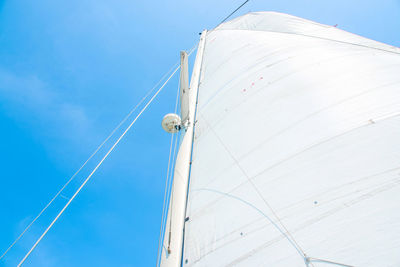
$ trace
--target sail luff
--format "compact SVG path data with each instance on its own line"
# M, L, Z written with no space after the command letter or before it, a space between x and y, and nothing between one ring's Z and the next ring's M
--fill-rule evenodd
M181 266L182 251L184 232L186 205L187 194L193 138L194 124L194 119L197 99L197 95L205 41L207 32L205 29L201 35L192 75L189 92L188 94L184 94L184 97L188 97L188 99L180 101L189 101L189 111L186 132L181 143L178 153L174 173L173 182L170 199L167 221L165 229L161 260L161 266L166 267L176 267Z

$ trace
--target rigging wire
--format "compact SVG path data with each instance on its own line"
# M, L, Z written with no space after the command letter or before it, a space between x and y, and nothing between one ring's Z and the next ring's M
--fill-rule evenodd
M170 195L168 203L170 200L171 202L171 206L172 208L173 195L174 191L173 190L174 188L172 187L173 177L173 172L174 168L173 167L174 165L175 153L177 141L177 138L174 146L173 161L170 176L170 181L171 179L168 195L169 197ZM168 246L167 250L169 254L170 252L171 232L172 222L172 216L170 216L169 225L169 231ZM167 214L164 214L165 219L163 220L164 222L164 226L163 228L165 229L167 222L168 217ZM175 109L175 113L176 113L178 105L178 97L176 100ZM180 91L180 79L179 81L178 92Z
M173 172L176 158L177 154L176 153L177 145L179 142L180 133L176 134L173 133L171 137L170 149L169 156L168 164L167 175L165 186L163 205L162 215L160 228L160 232L158 244L157 257L157 261L156 266L159 266L161 258L163 244L163 240L165 232L166 223L167 217L168 206L170 198L169 196L171 191L172 186ZM176 97L174 113L176 114L178 110L179 97L180 89L180 79L179 79ZM196 48L198 44L196 44L189 50L188 57L191 55ZM172 153L172 147L174 143L174 148ZM171 159L171 154L172 156L172 162ZM175 135L177 137L174 139Z
M160 260L160 252L163 228L164 216L165 211L166 207L164 206L166 206L167 190L169 186L170 171L171 165L171 157L174 139L175 134L173 133L171 134L170 147L168 163L167 174L165 184L164 196L162 213L160 226L160 230L158 243L157 256L157 261L156 266L159 266Z
M225 144L217 134L214 129L210 126L209 126L214 135L218 140L225 150L230 156L234 161L236 166L239 168L246 178L257 194L262 200L266 206L270 209L275 218L286 232L287 233L283 235L288 239L290 243L294 245L296 249L306 262L307 256L306 254L300 245L298 244L296 240L291 233L283 223L275 211L268 202L262 194L254 183L247 174L238 161L233 155ZM309 264L313 265L310 261ZM280 227L278 229L281 231Z
M59 218L74 199L86 184L108 156L114 149L121 140L125 135L131 128L137 120L147 108L153 101L165 86L178 70L180 67L178 66L168 78L164 83L150 99L134 119L120 136L117 140L101 160L87 177L71 198L51 223L42 234L32 247L20 262L17 267L21 266L43 238L52 227Z
M136 110L148 97L159 85L167 76L172 71L176 68L179 63L178 61L168 72L164 74L162 78L158 81L154 87L145 94L145 95L134 108L130 110L130 111L116 127L112 131L100 145L96 149L89 157L80 167L70 178L61 188L48 203L39 213L28 225L22 232L14 241L3 253L0 257L0 261L9 251L23 236L47 209L64 190L81 171L86 165L97 153L104 145L114 134L131 116Z
M90 156L81 166L71 177L62 187L44 208L40 212L32 221L14 241L5 251L0 257L0 261L8 252L22 237L33 224L47 209L54 201L57 198L76 176L97 153L104 145L114 134L121 126L143 102L155 89L168 74L176 67L178 63L173 66L174 67L163 76L152 89L147 92L146 94L139 102L123 119L113 130L107 137L96 149Z
M219 23L214 29L218 27L219 25L223 23L228 19L241 8L251 0L247 0L244 2L232 12Z
M306 262L306 264L313 262L320 262L334 265L346 267L354 267L356 266L350 265L349 265L337 262L327 260L316 258L307 257Z
M162 214L160 226L160 231L158 243L157 257L157 261L156 266L159 266L160 262L161 246L164 227L164 224L165 212L167 209L166 204L167 206L167 195L169 190L168 189L170 186L170 180L172 175L171 175L173 167L173 162L171 165L171 160L174 156L172 153L174 145L175 141L176 142L177 138L175 138L175 133L171 133L170 147L168 163L167 174L165 185L164 196ZM179 98L180 86L180 82L178 82L178 87L176 96L175 111L175 115L177 112L177 106ZM175 148L174 150L173 154L174 152L175 154Z
M284 230L280 228L278 224L271 218L259 208L250 202L249 202L244 199L229 193L222 192L214 189L208 188L202 188L194 190L197 191L206 191L216 193L239 201L252 208L259 213L269 221L288 241L298 253L301 257L304 257L302 250L299 248L287 234ZM303 259L306 260L306 258Z

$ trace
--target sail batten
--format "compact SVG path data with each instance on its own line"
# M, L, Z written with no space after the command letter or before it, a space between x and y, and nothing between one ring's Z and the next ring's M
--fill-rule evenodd
M274 12L255 12L226 22L207 34L199 90L191 169L184 238L183 266L323 266L332 262L350 266L395 266L400 264L398 253L400 246L400 215L397 211L400 207L400 160L400 75L400 49L342 31L337 28Z

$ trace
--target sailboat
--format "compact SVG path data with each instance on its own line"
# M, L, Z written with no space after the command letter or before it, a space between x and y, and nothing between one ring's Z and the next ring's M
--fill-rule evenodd
M74 178L125 122L129 122L74 193L17 265L21 266L133 125L180 68L180 114L172 113L165 115L161 124L165 131L181 136L173 171L173 180L170 188L167 183L162 223L157 267L226 266L316 267L333 266L356 267L400 267L400 49L341 30L335 27L276 12L253 12L222 23L212 30L205 30L201 33L190 81L188 62L189 53L182 51L180 55L180 66L172 69L169 76L158 90L153 89L139 102L15 240L0 256L0 261L57 198ZM143 102L142 108L133 120L129 118Z
M161 267L194 266L270 266L274 267L315 266L400 266L400 49L329 26L285 14L273 12L253 12L223 23L214 29L201 34L189 87L187 54L181 52L181 114L167 114L163 121L163 128L170 133L180 131L182 136L174 170L173 182L165 221L159 262Z

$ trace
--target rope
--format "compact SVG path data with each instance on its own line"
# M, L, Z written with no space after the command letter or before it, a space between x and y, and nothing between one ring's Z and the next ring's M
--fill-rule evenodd
M170 146L168 163L167 174L165 185L164 197L163 204L162 214L160 226L160 231L158 243L157 258L157 262L156 266L159 266L161 257L161 246L163 234L165 212L167 208L166 206L167 198L167 194L170 182L172 170L173 168L173 162L171 165L171 158L173 158L175 153L175 148L174 150L174 154L172 154L173 147L175 138L175 133L171 134ZM180 81L179 79L178 86L176 97L175 110L174 112L176 115L177 111L180 88ZM170 172L171 169L171 174Z
M208 188L200 188L192 191L206 191L215 193L235 199L243 203L252 208L262 215L264 217L282 234L288 241L299 254L300 256L304 257L302 250L298 247L296 245L283 230L278 226L276 222L269 217L268 215L251 203L237 196L227 193L212 189ZM305 261L308 258L304 258Z
M159 266L160 262L160 252L162 236L164 220L164 215L166 207L165 206L167 194L167 189L169 185L169 180L170 174L169 176L170 171L171 163L170 165L171 159L172 150L173 146L174 134L171 134L170 147L168 163L167 174L165 185L164 195L163 204L162 214L161 218L159 238L158 242L157 257L157 261L156 266Z
M172 222L172 216L170 216L169 226L169 230L168 249L168 253L170 253L171 232ZM178 83L178 88L177 97L175 105L175 114L177 111L178 104L178 100L180 85L180 79ZM171 193L170 199L169 199L171 202L171 206L172 208L173 195L173 191L174 193L172 186L172 182L171 182L169 190ZM174 151L173 155L174 155L173 161L175 161L175 154L176 146L177 142L175 142ZM172 181L173 177L173 168L171 168L170 178ZM164 228L166 225L166 221L168 217L165 218L165 223ZM166 216L167 216L167 214L163 215ZM174 165L174 162L173 163Z
M301 247L296 241L293 236L290 232L285 226L280 219L274 210L271 206L263 196L251 179L250 179L245 171L241 166L237 160L233 155L225 144L217 134L213 128L209 125L210 130L211 130L225 150L230 156L234 161L236 165L241 171L244 175L253 188L262 200L271 211L274 216L279 223L286 232L287 233L283 233L279 227L278 228L290 242L292 244L302 257L305 262L307 258L307 257L304 251ZM208 122L203 119L203 121Z
M335 265L346 267L354 267L353 265L349 265L337 262L315 258L307 257L306 260L306 264L308 263L315 262L319 262Z
M248 2L250 1L248 0L247 0L244 2L237 8L221 21L214 29L218 27L219 25L223 23L228 19L241 8Z
M123 119L112 131L107 137L96 149L84 163L80 167L70 178L47 204L23 231L14 241L4 252L0 257L0 261L9 251L23 236L38 219L70 183L76 176L97 153L104 145L114 134L126 121L136 110L144 101L158 86L166 77L170 73L174 70L178 64L177 62L168 72L164 74L162 78L158 81L154 87L146 93L146 94L139 102Z
M169 196L170 197L166 200L168 201L166 205L167 207L170 203L171 208L172 207L173 195L172 181L173 177L173 170L175 169L171 169L170 176L170 180L169 182L167 196ZM177 146L179 142L180 133L179 131L177 138L175 139L174 150L172 154L173 156L172 162L172 166L175 166L175 164L177 156ZM169 249L171 235L172 217L170 217L169 232L168 247L169 248L165 250L169 253ZM165 234L165 229L167 221L167 209L165 215L164 213L163 224L163 229L162 233ZM168 202L171 201L171 203Z
M116 146L130 129L137 120L152 102L165 86L168 82L174 75L180 67L178 66L164 83L152 97L142 109L139 113L122 134L108 151L105 155L93 170L82 184L67 203L43 233L32 247L20 262L18 265L18 267L22 265L31 253L59 218L74 199L97 170L108 156L112 152Z
M172 198L168 197L171 191L173 174L173 166L175 165L177 145L179 141L179 133L177 136L173 133L171 137L169 157L168 164L167 172L167 176L165 184L164 198L163 203L163 207L161 221L159 238L158 242L157 259L156 267L160 265L163 243L164 234L165 232L166 220L168 208L169 200ZM179 98L180 86L180 80L179 78L176 97L174 113L177 113L178 109ZM196 48L198 44L195 44L189 51L188 58L193 52ZM173 153L172 150L172 146L174 146ZM172 156L172 163L171 160L171 154ZM177 137L174 139L175 135Z

